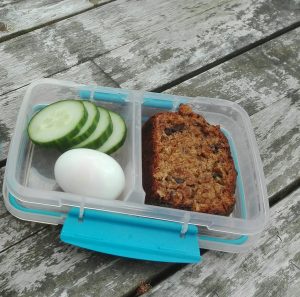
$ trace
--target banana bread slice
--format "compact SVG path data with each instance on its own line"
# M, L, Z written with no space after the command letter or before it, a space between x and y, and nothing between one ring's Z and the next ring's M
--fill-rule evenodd
M203 117L193 112L189 105L180 105L178 112L164 112L155 114L145 123L142 129L142 144L143 186L146 193L146 203L155 205L220 215L229 215L233 210L235 203L236 172L227 139L221 131L219 126L210 125Z

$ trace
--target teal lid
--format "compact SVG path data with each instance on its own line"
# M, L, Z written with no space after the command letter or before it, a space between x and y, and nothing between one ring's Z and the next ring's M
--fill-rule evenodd
M83 218L79 219L79 208L73 208L69 213L64 223L61 233L61 240L67 243L95 251L131 258L154 261L184 263L195 263L201 260L198 238L198 230L196 226L189 225L185 233L182 236L182 224L173 222L126 215L95 210L85 210Z

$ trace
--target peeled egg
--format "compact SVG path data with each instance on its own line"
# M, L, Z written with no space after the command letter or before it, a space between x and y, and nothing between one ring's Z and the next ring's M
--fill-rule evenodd
M60 187L66 192L87 196L96 197L103 199L116 199L121 193L125 186L125 178L124 173L120 165L113 158L106 154L95 150L81 148L83 149L73 149L65 152L56 161L54 169L55 178Z

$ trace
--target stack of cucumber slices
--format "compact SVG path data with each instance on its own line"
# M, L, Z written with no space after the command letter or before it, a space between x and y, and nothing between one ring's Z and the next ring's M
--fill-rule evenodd
M69 149L78 148L88 148L95 149L108 154L112 153L122 146L125 141L127 129L123 118L118 114L110 110L97 106L89 101L73 100L62 100L49 105L44 108L33 116L28 125L28 134L33 143L47 147L54 147L64 151Z

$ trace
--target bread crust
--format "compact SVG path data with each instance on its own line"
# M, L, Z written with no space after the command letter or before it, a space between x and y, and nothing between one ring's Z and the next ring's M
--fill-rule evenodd
M155 114L143 125L142 132L143 187L146 193L145 203L155 205L220 215L229 215L233 210L235 204L236 172L227 139L221 131L219 126L210 125L202 116L194 113L190 107L182 104L177 112L164 112Z

